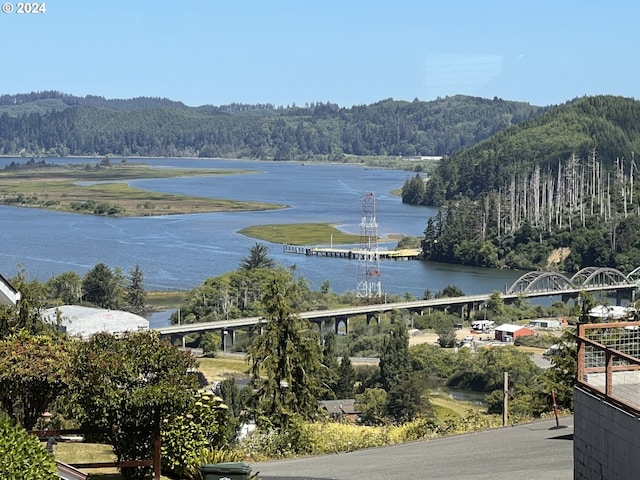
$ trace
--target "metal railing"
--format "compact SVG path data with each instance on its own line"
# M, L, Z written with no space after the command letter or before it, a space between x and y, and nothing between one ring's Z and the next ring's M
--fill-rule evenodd
M577 383L593 392L604 396L606 400L640 414L640 322L617 322L613 323L579 324L577 328L577 366L578 372Z

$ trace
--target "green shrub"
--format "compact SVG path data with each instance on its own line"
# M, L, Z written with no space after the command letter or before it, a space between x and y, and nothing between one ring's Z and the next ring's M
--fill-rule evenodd
M195 474L197 474L198 456L206 455L210 451L215 451L224 445L227 435L226 428L227 408L219 397L202 393L198 393L188 414L171 416L163 423L161 449L163 471L181 478L187 475L187 471L196 466Z
M40 443L37 437L29 434L21 427L13 425L7 421L0 420L0 478L16 480L54 480L58 478L56 465L54 459Z
M418 418L412 421L393 428L390 432L390 437L391 443L401 443L425 439L433 437L438 429L437 423L434 419L428 418Z

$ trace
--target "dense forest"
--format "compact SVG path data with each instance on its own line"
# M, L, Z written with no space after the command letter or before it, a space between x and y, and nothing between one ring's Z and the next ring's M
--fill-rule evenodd
M346 108L330 103L316 103L299 106L278 107L268 104L187 107L182 103L160 98L110 99L94 96L78 97L57 92L50 91L25 94L0 96L0 155L61 155L176 156L246 158L282 160L340 159L344 155L444 156L466 149L510 126L535 117L548 109L526 103L464 96L454 96L427 102L416 99L412 102L389 99L372 104Z
M635 153L640 147L640 102L632 99L608 96L581 98L552 109L533 119L505 130L471 148L453 155L439 165L427 183L419 174L405 182L402 200L408 203L441 206L439 214L428 222L422 244L425 259L497 267L533 268L558 267L572 272L586 266L611 266L629 272L640 265L640 241L636 233L640 226L640 204L638 200ZM549 263L549 255L559 250L563 253Z

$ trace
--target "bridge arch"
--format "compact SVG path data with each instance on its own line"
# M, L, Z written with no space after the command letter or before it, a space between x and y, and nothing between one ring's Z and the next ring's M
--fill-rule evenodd
M628 280L632 283L640 284L640 267L638 267L635 269L627 275Z
M618 270L610 267L586 267L575 273L571 278L572 283L578 288L585 287L613 286L614 285L628 285L631 283L628 277Z
M561 273L553 271L533 271L523 275L507 290L506 294L513 294L539 292L548 292L561 291L575 288L571 280Z

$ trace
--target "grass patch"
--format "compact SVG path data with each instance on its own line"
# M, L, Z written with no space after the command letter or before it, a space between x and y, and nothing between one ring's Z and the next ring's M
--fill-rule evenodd
M414 157L408 157L363 155L354 155L344 154L344 163L358 164L365 165L369 167L399 170L404 170L410 172L421 172L426 173L434 171L441 160L434 158L417 159Z
M152 291L146 293L145 299L147 304L159 310L171 308L179 308L182 303L187 297L187 292L175 291Z
M536 347L530 346L517 346L516 349L520 351L532 354L536 354L541 355L547 351L547 348Z
M467 414L470 410L483 413L484 409L469 402L465 402L453 399L447 395L439 394L431 395L429 399L438 418L462 417Z
M66 463L108 462L115 461L115 456L110 445L105 444L89 443L67 442L61 442L54 446L54 451L56 459Z
M249 365L242 355L237 355L235 353L233 357L202 358L198 359L199 365L199 371L201 371L206 378L209 384L214 382L223 380L232 376L241 377L246 377Z
M284 243L295 245L348 244L355 244L360 242L360 236L343 232L339 230L333 225L322 223L304 223L300 224L273 224L247 227L239 231L242 235L274 243Z

